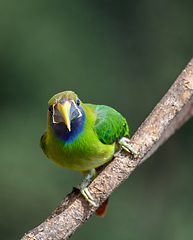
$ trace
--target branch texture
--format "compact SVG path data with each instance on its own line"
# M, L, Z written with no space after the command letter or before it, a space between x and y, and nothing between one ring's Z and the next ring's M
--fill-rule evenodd
M89 186L88 189L95 200L100 205L120 184L126 180L137 166L149 157L179 128L193 115L193 58L182 72L166 94L156 106L151 113L139 128L131 140L131 145L138 153L138 155L130 155L123 151L116 154L113 161L109 163L106 167ZM80 193L79 190L74 189L60 204L53 212L50 217L37 227L27 233L21 240L27 240L31 239L35 240L54 239L67 239L95 212L96 208L88 203Z

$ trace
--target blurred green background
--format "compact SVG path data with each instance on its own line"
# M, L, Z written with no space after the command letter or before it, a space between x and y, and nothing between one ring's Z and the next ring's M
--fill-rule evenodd
M20 239L24 234L45 220L65 196L81 181L82 177L79 172L63 169L54 164L44 156L39 146L39 140L46 128L47 101L56 93L65 90L74 90L79 96L83 102L108 105L115 108L127 118L132 136L192 57L193 27L192 1L173 0L153 1L129 1L125 0L117 1L104 0L82 1L54 1L46 0L20 1L0 0L0 64L1 84L0 153L1 157L0 176L0 239L7 240ZM193 175L192 133L193 122L192 118L162 147L133 173L129 179L116 190L110 198L108 211L106 217L101 219L94 216L70 238L74 240L89 239L142 239L146 240L163 239L193 239L193 193L192 189Z

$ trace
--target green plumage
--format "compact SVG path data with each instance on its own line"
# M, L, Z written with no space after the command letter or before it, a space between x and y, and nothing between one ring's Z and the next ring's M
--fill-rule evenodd
M99 105L88 104L84 104L80 102L79 108L84 111L85 115L85 120L83 124L82 131L75 136L73 140L69 142L59 139L56 135L50 122L50 112L48 109L47 131L42 137L40 141L40 145L46 156L61 167L82 171L87 171L98 167L111 159L115 151L115 147L116 143L120 138L124 136L129 135L129 129L126 120L115 110L107 106ZM73 101L77 100L77 95L75 93L68 91L55 95L49 102L49 106L54 106L62 100ZM72 130L72 134L76 134ZM70 122L73 123L74 119Z
M105 144L112 144L117 141L122 137L126 135L129 135L129 129L125 118L122 117L122 115L112 108L107 106L101 105L95 106L97 105L92 105L90 104L91 109L93 107L95 113L97 117L95 122L95 126L94 128L98 136L99 140Z
M71 91L65 91L55 95L48 101L47 127L47 131L42 135L40 142L40 146L47 157L61 167L80 171L83 175L85 177L79 186L81 192L86 199L94 206L98 206L90 194L87 188L88 184L96 177L96 168L111 160L115 151L116 143L125 150L131 153L136 153L128 143L129 139L123 137L129 135L129 129L126 120L122 116L122 115L112 108L104 105L83 104L75 93ZM97 212L97 216L103 216L106 208L105 205Z

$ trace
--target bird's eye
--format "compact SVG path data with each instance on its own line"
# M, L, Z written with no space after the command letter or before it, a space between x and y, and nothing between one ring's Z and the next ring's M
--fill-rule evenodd
M51 112L53 112L53 108L50 104L48 107L49 112L53 113Z
M77 97L75 100L76 105L79 106L80 106L80 101Z

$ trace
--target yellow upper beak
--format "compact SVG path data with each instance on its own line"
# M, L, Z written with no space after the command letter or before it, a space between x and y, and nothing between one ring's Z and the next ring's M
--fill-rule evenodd
M65 103L63 104L59 103L57 104L57 108L60 112L64 119L66 125L69 131L71 131L71 127L70 114L71 103L69 101L65 101Z

